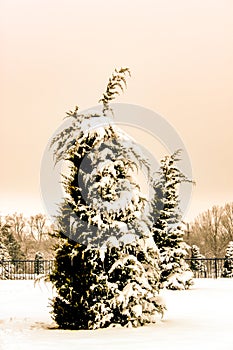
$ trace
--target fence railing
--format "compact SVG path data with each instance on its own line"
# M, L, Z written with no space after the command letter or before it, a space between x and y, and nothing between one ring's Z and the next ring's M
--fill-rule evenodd
M186 259L186 261L189 265L191 270L193 271L194 277L195 278L212 278L229 277L233 277L233 259L217 258L209 258L197 259L189 258L191 259Z
M45 260L39 259L37 260L0 260L0 280L4 279L17 280L24 280L35 279L39 275L43 275L51 273L54 265L54 260ZM229 277L233 277L233 259L215 258L207 258L203 259L185 259L188 264L193 272L195 278L210 278ZM226 266L230 266L229 269L230 273L226 276Z
M21 280L27 280L34 279L40 275L42 275L49 274L52 270L54 264L54 260L43 260L39 259L37 260L0 260L0 279Z

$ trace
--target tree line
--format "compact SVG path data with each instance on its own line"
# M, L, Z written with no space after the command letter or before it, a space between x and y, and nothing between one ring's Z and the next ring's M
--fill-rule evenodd
M34 259L36 252L41 251L46 259L53 258L54 254L53 247L57 240L53 235L55 229L46 216L42 214L33 215L28 218L21 213L14 213L13 215L0 216L0 243L5 245L12 259ZM214 206L210 209L202 213L192 222L187 224L184 237L184 241L191 247L196 245L199 249L202 257L211 258L224 258L228 245L233 239L233 203L228 203L223 206ZM190 248L190 258L192 255L192 251Z
M223 206L215 206L199 215L192 223L188 224L184 238L188 245L192 246L194 245L198 246L202 255L208 258L214 258L212 257L222 258L225 256L226 250L230 242L233 241L233 201L232 203L228 203Z
M40 213L26 218L22 213L14 213L13 215L0 216L0 239L1 249L7 251L9 258L14 260L27 259L34 259L37 252L41 252L46 260L53 258L53 247L56 241L53 235L54 231L54 226L45 215Z

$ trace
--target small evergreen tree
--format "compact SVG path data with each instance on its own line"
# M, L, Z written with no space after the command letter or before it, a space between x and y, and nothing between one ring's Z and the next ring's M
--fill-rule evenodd
M15 238L13 234L9 225L7 224L3 224L1 220L0 223L0 240L7 249L8 253L9 253L10 259L15 260L19 260L24 258L25 257L21 249L21 245L20 244Z
M64 159L68 160L70 165L70 174L64 178L66 196L60 207L60 212L57 218L59 229L56 234L59 239L55 259L55 268L50 277L57 290L57 295L52 302L54 319L61 328L90 329L106 327L112 324L119 324L123 326L136 326L155 321L158 314L162 314L165 307L158 295L158 286L160 277L158 263L159 253L150 230L151 223L145 214L145 197L141 194L140 189L133 174L139 166L148 168L147 161L138 154L134 142L119 130L112 122L108 114L110 110L109 103L125 81L125 74L129 72L127 68L115 71L101 100L103 104L103 114L82 115L78 113L78 107L67 115L73 119L71 126L64 130L53 139L52 144L55 148L56 162ZM148 182L150 177L148 173Z
M42 254L39 250L38 253L37 251L35 255L34 272L36 274L43 274L44 272L44 262L43 264L44 257L43 252Z
M154 240L161 254L161 286L171 289L187 289L192 283L192 273L188 265L184 260L187 255L187 249L189 248L183 240L184 231L181 227L181 216L179 206L179 200L178 189L180 184L184 181L189 181L180 171L177 166L177 161L179 161L179 150L173 154L162 159L159 173L160 177L160 180L154 183L154 190L155 194L152 207L153 232Z
M230 241L226 250L225 258L224 267L222 275L222 277L233 277L233 241Z
M13 271L13 266L11 263L11 258L7 248L4 244L0 242L0 279L9 279L11 274Z
M192 271L196 271L200 273L205 276L206 276L206 271L207 269L205 264L203 260L201 260L206 258L201 254L200 255L200 250L198 246L194 245L192 245L191 250L191 262L190 267Z

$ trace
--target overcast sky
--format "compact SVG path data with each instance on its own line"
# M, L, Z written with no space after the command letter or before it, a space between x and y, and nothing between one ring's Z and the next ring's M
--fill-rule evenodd
M196 182L191 203L186 219L191 220L199 213L215 205L222 205L233 200L233 183L232 179L233 163L232 151L233 147L233 97L233 0L127 0L112 1L108 0L0 0L0 29L1 51L0 83L1 95L0 113L1 117L0 142L1 149L0 196L0 213L23 212L28 215L43 211L40 195L40 173L41 159L48 140L60 124L67 111L78 105L83 110L96 104L105 88L108 78L115 67L129 66L132 74L126 93L118 98L118 102L137 104L153 110L164 117L178 133L184 142L192 163L193 175Z

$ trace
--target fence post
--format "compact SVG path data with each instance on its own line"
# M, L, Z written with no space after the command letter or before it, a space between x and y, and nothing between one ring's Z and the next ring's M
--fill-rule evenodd
M218 278L218 269L217 262L217 258L214 259L215 267L215 278Z

